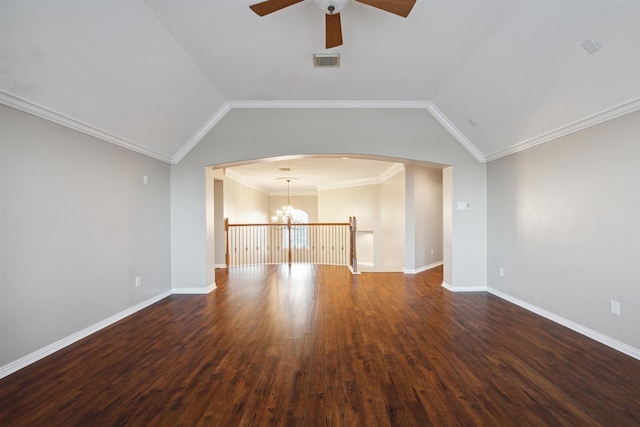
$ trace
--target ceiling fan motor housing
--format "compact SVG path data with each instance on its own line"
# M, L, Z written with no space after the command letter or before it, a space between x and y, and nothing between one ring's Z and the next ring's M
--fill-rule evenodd
M324 13L329 15L339 13L349 2L349 0L314 0L314 2Z

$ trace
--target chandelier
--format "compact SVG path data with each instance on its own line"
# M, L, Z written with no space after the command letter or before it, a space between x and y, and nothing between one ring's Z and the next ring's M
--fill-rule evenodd
M286 224L290 223L295 222L295 211L296 211L290 202L290 182L292 178L286 178L287 184L287 204L280 209L276 211L276 215L272 216L272 223L279 223Z

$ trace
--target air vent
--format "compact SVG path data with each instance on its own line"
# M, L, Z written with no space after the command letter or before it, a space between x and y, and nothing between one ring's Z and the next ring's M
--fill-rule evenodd
M314 67L339 67L340 61L340 54L336 54L330 53L332 54L314 54Z

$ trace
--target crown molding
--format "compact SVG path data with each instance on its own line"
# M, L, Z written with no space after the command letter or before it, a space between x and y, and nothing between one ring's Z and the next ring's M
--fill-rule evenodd
M379 180L381 182L383 182L387 180L396 174L405 170L405 165L401 163L395 163L392 165L380 175Z
M360 179L339 182L325 185L318 185L316 190L296 190L288 192L293 196L317 196L317 192L321 191L357 187L368 185L377 185L387 180L396 174L404 170L405 168L404 164L399 163L395 163L377 177L364 178ZM270 191L267 189L250 182L243 175L238 173L232 169L225 169L225 177L233 180L243 185L271 196L287 196L287 191L279 190Z
M250 188L268 195L270 194L269 190L249 182L240 174L230 169L225 169L224 172L225 177L245 186Z
M433 103L429 102L428 110L451 135L458 140L459 143L464 146L474 158L481 163L485 163L486 159L482 153L444 114Z
M222 120L231 109L270 108L278 109L289 108L303 109L332 108L359 109L427 109L479 162L485 162L484 158L480 152L453 124L432 102L428 101L230 101L223 104L189 139L174 155L170 157L108 132L8 92L0 89L0 103L7 106L105 141L158 160L173 164L179 163L207 134L212 128Z
M640 110L640 97L587 117L538 136L521 142L507 149L492 154L486 157L487 162L499 159L527 149L568 135L602 123L619 117Z
M313 197L317 196L317 191L315 190L291 190L288 194L292 197L298 197L309 196ZM276 191L272 191L268 194L272 197L285 197L288 195L286 191L278 190L274 190Z
M303 109L307 108L314 109L330 108L367 109L428 109L431 103L427 101L384 101L330 100L283 100L279 101L228 101L230 108L247 109L271 108L278 109L284 109L288 108Z
M214 115L208 120L205 123L178 151L171 160L172 165L180 162L208 133L231 109L229 103L225 103L222 107L218 109Z
M155 151L142 146L126 139L112 134L103 130L38 104L15 95L0 89L0 104L4 105L71 129L130 150L164 162L170 163L172 159L169 157Z
M255 190L263 193L269 196L286 196L289 194L292 196L316 196L318 191L312 190L294 190L289 192L282 190L277 190L273 191L250 182L242 175L231 169L225 168L224 171L225 178L230 179L240 184Z
M206 136L208 132L220 122L231 109L272 108L276 109L291 108L301 109L334 108L357 109L425 109L478 161L482 163L489 162L565 136L636 111L640 110L640 98L636 98L622 104L527 140L518 143L507 149L485 156L448 118L436 105L429 101L310 101L226 101L189 139L176 153L173 157L170 157L61 113L0 89L0 104L7 106L79 132L170 164L177 164ZM353 186L368 185L363 182L347 182L344 186Z
M332 190L364 186L369 185L377 185L384 182L396 174L404 170L405 168L404 164L399 163L395 163L377 177L372 177L334 183L325 185L320 185L317 187L318 191Z
M320 185L317 187L318 191L323 191L340 189L356 187L360 187L368 185L376 185L381 183L379 177L373 177L371 178L365 178L352 180L323 185Z
M484 155L471 142L431 101L335 101L301 101L292 100L288 101L231 101L227 103L231 108L281 108L339 108L362 109L366 108L373 109L427 109L437 121L460 143L480 162L486 162Z

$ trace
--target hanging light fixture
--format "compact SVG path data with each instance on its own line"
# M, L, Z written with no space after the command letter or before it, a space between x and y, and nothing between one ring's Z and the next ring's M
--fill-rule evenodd
M290 202L290 182L293 178L278 178L281 179L286 179L287 183L287 204L280 209L276 211L276 215L272 216L272 223L281 223L286 224L290 222L294 222L294 208Z

